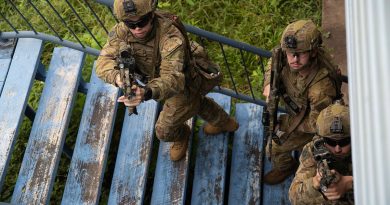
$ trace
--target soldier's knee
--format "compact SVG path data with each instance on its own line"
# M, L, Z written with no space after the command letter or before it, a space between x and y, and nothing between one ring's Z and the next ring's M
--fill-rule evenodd
M155 128L156 130L156 136L158 139L163 141L167 141L169 137L168 136L169 133L163 128L161 126L157 126L157 124Z

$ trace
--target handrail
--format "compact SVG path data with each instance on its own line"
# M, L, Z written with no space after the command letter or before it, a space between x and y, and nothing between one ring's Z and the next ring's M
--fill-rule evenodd
M248 51L253 53L267 58L271 57L271 52L248 44L236 41L233 40L221 35L204 30L187 24L184 24L187 32L206 38L210 40L219 42L230 46L236 48ZM98 3L111 7L113 6L113 0L94 0Z
M14 32L1 32L0 35L0 39L21 38L33 38L54 43L60 45L68 47L77 50L96 56L98 56L100 52L99 50L87 46L83 46L78 43L75 43L71 41L60 39L57 37L43 33L38 32L35 34L34 32L30 31L18 31L18 33Z
M187 24L185 24L186 31L188 32L207 39L214 41L219 42L226 45L253 53L260 56L268 58L271 57L271 52L251 45L245 43L239 42L221 35L201 29Z

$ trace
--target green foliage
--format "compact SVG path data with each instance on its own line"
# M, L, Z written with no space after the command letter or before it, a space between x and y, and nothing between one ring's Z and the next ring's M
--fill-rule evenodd
M213 1L207 0L160 0L159 9L170 11L179 15L183 22L224 36L239 41L264 49L269 50L277 44L283 30L288 23L298 19L311 19L319 25L321 18L321 0L217 0ZM63 0L59 1L49 0L5 0L0 2L0 9L1 15L6 17L19 31L31 29L27 22L20 17L10 1L21 11L27 21L32 24L36 31L56 36L57 35L34 9L35 6L44 16L61 38L75 42L79 40L85 45L97 49L105 43L107 35L106 31L94 17L88 6L90 5L108 31L116 22L108 8L91 0ZM240 93L252 95L248 80L251 84L254 96L261 97L262 87L262 65L266 65L266 59L247 52L242 53L238 50L228 46L223 46L224 52L223 54L219 44L203 40L210 57L221 66L225 77L223 86L233 89L235 86ZM0 201L9 201L15 184L32 124L25 118L18 138L0 198ZM66 139L66 144L72 147L75 142L85 99L85 95L78 93ZM62 157L52 194L51 204L59 204L62 195L69 163L69 159ZM44 82L35 81L28 103L32 108L37 109ZM82 73L84 80L88 82L95 56L87 55ZM46 42L41 61L48 69L52 51L56 45ZM0 25L1 31L13 31L12 27L0 15ZM95 41L70 8L69 4L73 6L75 10L87 27L91 30L97 41ZM103 203L107 200L108 192L106 182L103 183L102 198ZM116 128L112 144L118 141L120 129ZM55 8L61 17L52 9L51 5ZM229 61L224 62L224 53ZM201 39L192 38L200 43ZM109 158L108 166L113 163Z
M179 15L183 22L187 23L205 30L217 33L226 37L268 50L276 46L284 29L290 22L300 19L311 19L319 25L321 17L321 1L299 0L288 1L284 0L274 0L270 1L262 0L234 0L212 1L203 0L191 1L165 1L163 0L159 2L159 9L168 10ZM220 48L218 44L210 42L205 42L210 57L221 65L225 78L222 86L232 89L236 87L239 92L250 96L252 95L249 85L252 85L253 95L257 98L262 98L262 65L266 65L267 58L260 59L254 54L243 52L245 64L242 61L239 51L228 46L224 46L229 66L227 66ZM229 73L232 73L233 80L230 80ZM249 80L248 80L245 73L249 73ZM247 71L244 70L247 66Z

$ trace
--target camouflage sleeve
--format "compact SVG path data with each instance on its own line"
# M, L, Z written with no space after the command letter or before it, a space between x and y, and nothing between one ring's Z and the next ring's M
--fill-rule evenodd
M102 49L97 60L96 65L96 72L97 76L106 82L115 85L115 79L117 74L119 74L119 71L115 69L116 64L115 60L118 53L119 47L119 43L126 40L127 32L130 32L122 25L117 23L109 33L107 42Z
M271 57L268 61L264 71L265 72L263 78L264 78L263 81L263 88L268 85L270 84L271 72L271 67L272 59Z
M171 35L162 40L160 46L161 54L160 77L156 78L152 80L148 83L148 87L152 89L153 99L159 100L163 100L167 99L184 90L185 86L184 64L185 54L185 48L183 36L177 35Z
M309 88L308 93L309 103L310 101L310 107L311 111L309 115L310 123L314 130L315 128L315 123L320 112L325 108L331 104L333 100L336 96L336 88L329 77L327 77L319 81Z
M294 205L301 204L321 204L324 200L322 194L316 189L313 186L312 178L316 175L316 163L313 157L313 154L311 150L313 144L312 142L305 145L305 146L300 157L300 165L298 169L291 185L289 189L289 198L290 202Z
M325 77L309 87L308 91L308 95L310 110L308 117L304 120L300 126L304 130L310 132L315 132L315 124L318 116L321 110L322 110L331 104L333 100L336 96L336 89L334 85L329 77Z

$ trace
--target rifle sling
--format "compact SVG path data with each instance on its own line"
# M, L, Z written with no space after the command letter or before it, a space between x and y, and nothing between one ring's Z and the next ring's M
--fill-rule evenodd
M156 35L154 41L154 55L152 59L152 65L154 65L152 74L151 75L150 79L153 79L155 75L155 69L160 66L157 64L159 64L158 60L159 56L159 47L160 35L160 31L159 24L157 19L155 19L156 33Z
M296 115L294 117L291 124L290 125L287 130L280 138L281 143L283 143L288 139L290 135L301 123L307 112L309 105L310 107L309 100L307 97L307 104L302 106L300 109L299 113ZM316 76L318 72L318 69L315 69L308 77L308 82L307 87L308 88ZM292 98L288 97L292 103L294 103L296 107L297 105L290 99ZM307 96L307 88L306 91L305 89L306 94ZM288 104L289 106L291 105L289 104Z
M296 114L300 112L300 109L298 105L292 100L290 96L289 96L285 93L283 94L282 95L283 101L285 102L287 106L289 106L290 109Z

